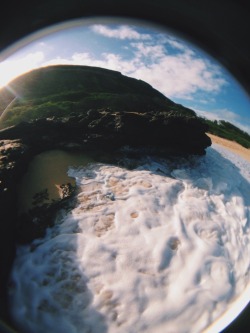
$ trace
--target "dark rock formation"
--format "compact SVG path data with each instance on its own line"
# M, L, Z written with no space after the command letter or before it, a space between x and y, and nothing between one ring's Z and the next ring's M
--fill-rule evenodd
M102 68L86 66L57 65L34 70L19 77L8 84L8 88L4 88L0 90L0 127L2 129L19 123L23 121L31 121L39 118L68 117L71 112L79 115L84 114L90 109L109 108L118 111L124 111L122 110L144 113L153 110L170 112L171 110L176 111L181 115L196 116L194 111L172 101L144 81L129 77L123 75L119 72Z
M63 198L53 202L34 205L34 207L27 212L23 213L19 215L16 221L15 228L15 239L18 244L27 244L31 242L35 239L44 237L48 227L52 227L54 225L57 214L60 209L68 210L73 208L75 204L75 200L72 200L75 192L75 187L70 184L62 184L61 187L63 195Z
M8 281L8 277L15 254L15 243L17 208L17 194L16 189L17 183L20 179L25 171L30 159L30 153L28 147L19 140L1 140L0 143L0 269L0 312L1 316L6 317L7 315L7 308L6 304L7 300L6 287Z
M37 69L18 77L0 91L0 128L4 129L0 133L0 139L21 139L38 152L42 150L55 148L60 145L65 146L73 145L82 149L96 149L96 148L113 150L125 145L137 147L148 146L174 154L203 154L211 142L205 134L207 127L196 115L194 111L172 101L144 81L125 76L119 72L97 67L58 65Z
M78 115L72 114L68 117L56 119L40 119L29 122L23 122L17 125L0 131L0 243L0 277L3 282L0 287L0 297L2 301L0 312L4 314L6 310L6 286L9 272L15 253L15 241L28 242L37 237L41 237L54 215L60 204L52 205L45 210L36 211L23 217L17 226L17 184L26 170L30 160L34 155L46 150L59 148L70 150L92 151L94 150L116 152L124 146L128 146L141 149L146 153L178 155L196 154L200 155L205 153L205 148L211 145L210 138L205 134L206 126L196 116L181 116L176 112L149 112L145 113L125 112L116 112L109 109L90 110L84 114ZM40 219L40 223L34 227L32 220L35 213Z
M20 138L30 147L32 151L38 152L61 147L66 149L71 147L75 149L87 150L98 149L113 151L118 149L126 145L133 147L148 147L154 149L155 152L164 152L172 155L189 154L201 155L205 153L205 149L211 145L211 140L205 133L207 127L200 119L195 116L181 116L176 112L149 112L145 113L127 112L116 112L109 109L102 109L100 110L90 110L84 114L55 119L40 119L27 123L21 123L15 126L0 131L0 139L16 139Z

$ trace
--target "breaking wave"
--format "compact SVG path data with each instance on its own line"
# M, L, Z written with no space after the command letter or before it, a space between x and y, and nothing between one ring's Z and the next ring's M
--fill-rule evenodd
M250 163L218 146L214 145L207 150L206 156L175 160L153 159L146 156L134 169L102 164L91 164L82 168L69 168L68 175L76 179L79 190L76 207L69 212L63 210L59 213L54 227L47 230L46 238L35 240L31 245L19 246L11 277L11 287L9 293L12 317L17 326L25 332L40 333L48 332L61 333L109 332L113 333L200 332L222 316L249 287L250 254Z

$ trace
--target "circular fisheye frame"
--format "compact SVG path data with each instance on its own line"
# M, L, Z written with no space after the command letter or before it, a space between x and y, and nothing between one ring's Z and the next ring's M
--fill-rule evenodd
M1 152L0 189L1 222L1 277L4 282L1 288L1 331L12 332L14 328L19 332L81 332L86 328L95 332L126 332L131 329L141 332L161 332L165 330L177 332L232 332L247 325L249 294L249 214L250 165L249 156L250 139L248 79L242 76L242 67L248 68L247 60L237 67L237 60L244 58L246 47L230 58L228 64L224 57L215 60L214 45L204 42L200 36L184 31L170 20L167 25L158 11L162 5L156 1L151 15L127 15L114 18L102 16L52 25L51 17L47 21L49 28L38 30L39 20L34 23L31 34L19 36L9 32L10 44L3 39L2 61L0 67L0 148ZM230 49L228 38L224 44ZM41 13L46 8L40 4Z

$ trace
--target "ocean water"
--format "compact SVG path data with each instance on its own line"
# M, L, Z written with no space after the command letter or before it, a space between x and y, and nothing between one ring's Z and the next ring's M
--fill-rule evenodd
M229 310L231 320L246 304L249 295L250 241L250 163L217 145L207 148L207 156L173 160L153 159L149 156L141 159L133 170L111 165L94 163L80 168L69 168L68 175L75 178L79 191L76 207L69 212L59 211L54 228L49 228L45 238L36 240L30 245L19 247L11 276L9 295L12 318L21 331L36 333L52 332L57 333L140 333L155 333L159 332L180 333L210 331L211 324L224 316Z

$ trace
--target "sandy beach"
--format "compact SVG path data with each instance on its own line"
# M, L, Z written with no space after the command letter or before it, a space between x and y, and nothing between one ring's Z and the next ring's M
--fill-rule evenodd
M233 141L228 140L214 135L209 133L206 134L211 138L212 142L213 143L218 144L222 146L239 155L245 159L250 162L250 149L245 148L239 144Z

